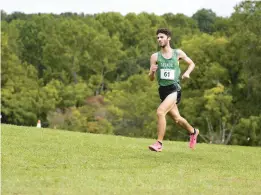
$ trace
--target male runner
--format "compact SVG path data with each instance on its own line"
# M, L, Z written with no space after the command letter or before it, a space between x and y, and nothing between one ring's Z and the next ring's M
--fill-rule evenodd
M197 141L197 137L199 133L199 130L192 127L179 113L177 105L180 101L181 97L181 88L179 84L179 79L181 71L179 65L179 60L183 60L189 65L188 68L182 76L182 79L186 79L190 78L190 74L193 70L195 66L194 62L180 49L173 49L170 47L171 33L168 29L162 28L163 29L158 29L156 33L157 37L158 43L161 48L159 52L152 54L150 61L150 68L149 77L152 82L156 76L159 86L159 94L161 101L162 101L157 110L158 124L157 123L158 137L156 143L149 146L150 150L158 152L162 151L162 142L165 134L166 126L166 114L169 114L174 121L183 128L187 130L190 134L190 140L189 147L194 149Z

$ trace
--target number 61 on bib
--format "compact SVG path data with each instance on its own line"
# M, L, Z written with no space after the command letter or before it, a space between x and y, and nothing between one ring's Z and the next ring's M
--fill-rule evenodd
M161 69L160 72L160 77L161 79L170 80L174 80L175 76L175 70L171 69Z

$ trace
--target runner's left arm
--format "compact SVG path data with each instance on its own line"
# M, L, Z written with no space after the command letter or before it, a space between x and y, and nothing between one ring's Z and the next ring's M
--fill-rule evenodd
M190 75L193 70L195 66L194 62L187 56L185 52L179 49L178 52L178 58L183 60L189 65L188 68L182 76L182 79L186 78L190 78Z

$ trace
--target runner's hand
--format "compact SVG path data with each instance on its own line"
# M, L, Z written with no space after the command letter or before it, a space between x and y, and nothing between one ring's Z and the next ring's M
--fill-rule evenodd
M182 76L182 79L189 79L190 77L190 75L189 74L185 72Z
M151 73L152 72L156 72L158 68L158 65L152 65L150 68Z

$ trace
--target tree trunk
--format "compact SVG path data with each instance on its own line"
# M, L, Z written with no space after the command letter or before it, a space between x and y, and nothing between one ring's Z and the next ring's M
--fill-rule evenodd
M96 90L96 91L95 95L99 95L101 92L102 91L104 90L104 79L105 71L105 67L104 65L102 71L101 75L102 79L101 77L101 81Z
M221 143L224 144L225 140L225 135L226 131L225 127L224 122L223 123L221 119L220 123L222 124L220 124L222 133Z
M75 58L73 55L72 60L72 67L71 71L74 82L76 85L78 83L77 76L77 74L75 70L74 71L75 65Z

